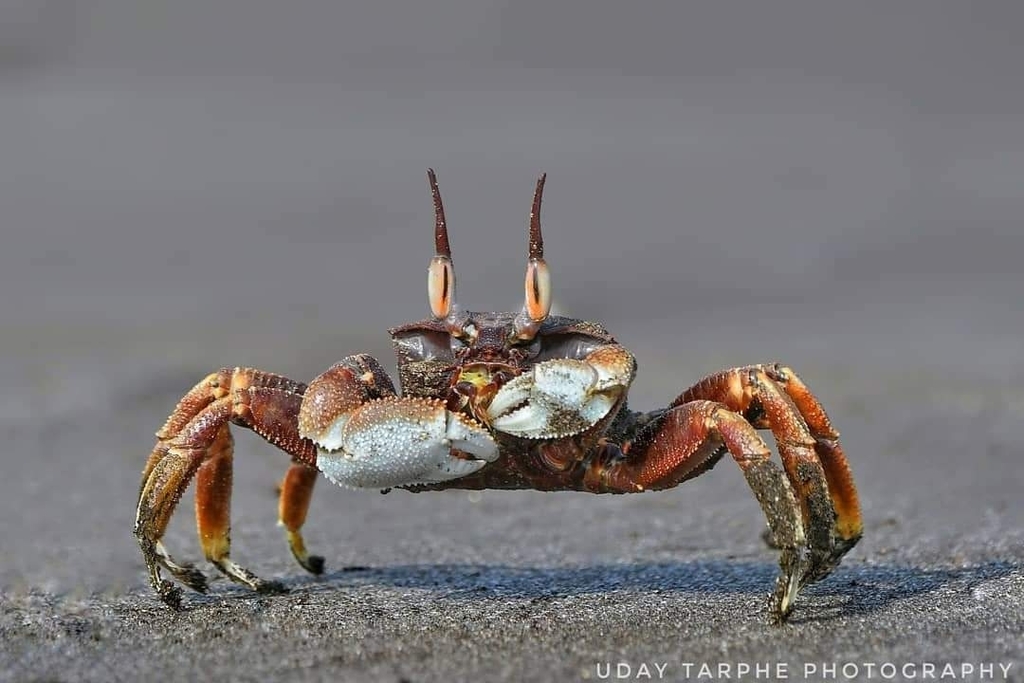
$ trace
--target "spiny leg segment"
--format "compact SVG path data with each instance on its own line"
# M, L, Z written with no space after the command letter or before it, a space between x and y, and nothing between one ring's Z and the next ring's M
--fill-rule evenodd
M667 410L648 414L647 421L623 447L608 444L592 458L584 480L585 488L595 491L628 492L671 488L710 469L727 452L735 459L765 514L774 543L781 548L780 576L772 597L772 615L778 621L785 620L801 587L828 575L861 536L862 524L856 490L836 433L819 403L790 369L778 366L753 366L728 370L705 378L677 398ZM756 429L771 429L780 450L782 469L771 460L771 453Z
M311 573L318 575L323 573L325 561L323 557L309 554L300 530L304 523L311 499L315 482L319 472L313 467L302 462L295 462L289 468L282 481L279 502L279 524L286 529L289 546L294 557L301 566Z
M699 399L716 401L742 415L756 427L771 430L777 442L781 459L799 500L808 536L811 558L801 585L822 579L836 567L844 554L856 544L864 531L858 497L849 465L839 441L839 436L819 402L791 368L775 364L747 366L724 371L705 378L679 396L672 406Z
M710 470L727 451L740 468L765 514L770 529L782 551L780 566L782 570L772 601L772 612L777 620L783 620L791 609L799 587L799 579L806 564L804 548L806 541L799 505L785 472L771 460L771 451L751 424L719 403L708 401L693 401L666 411L641 430L625 453L613 446L592 461L585 480L585 488L597 492L628 492L668 489Z
M229 422L249 428L291 455L295 462L308 469L317 462L314 444L298 435L296 418L306 386L281 376L249 368L225 368L209 375L185 395L157 435L157 442L147 461L140 486L135 531L149 571L151 583L165 602L175 606L180 603L180 591L159 576L161 566L184 584L200 592L206 589L206 577L195 567L175 561L161 542L173 511L193 477L197 476L196 509L198 533L205 556L229 578L261 592L281 591L280 584L262 580L230 559L230 506L233 442L229 429ZM299 529L308 507L312 483L301 486L282 486L280 509L288 512L288 520L282 519L289 531L290 545L304 547ZM312 571L318 566L314 559L303 565Z

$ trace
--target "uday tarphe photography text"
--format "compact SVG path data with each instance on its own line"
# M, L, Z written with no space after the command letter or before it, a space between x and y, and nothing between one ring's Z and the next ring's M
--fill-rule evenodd
M865 680L888 681L1008 681L1016 665L1011 661L815 661L800 662L782 661L725 661L711 662L655 660L645 661L606 661L596 662L592 670L583 672L583 678L601 680L771 681L778 680L817 681L844 681Z

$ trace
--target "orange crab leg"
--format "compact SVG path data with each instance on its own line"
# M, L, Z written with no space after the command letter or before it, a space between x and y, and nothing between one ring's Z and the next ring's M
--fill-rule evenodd
M308 571L314 574L322 574L324 567L324 557L308 554L303 537L300 530L305 521L318 473L316 469L302 463L293 463L286 473L282 482L279 503L279 523L286 529L289 545L295 559Z
M226 576L259 590L273 591L280 587L276 583L263 581L230 560L230 498L233 443L227 426L230 422L252 429L269 441L291 454L294 460L311 465L316 462L316 449L312 443L297 434L297 417L305 385L280 376L249 368L225 368L206 377L185 395L157 435L158 441L146 463L140 488L136 525L136 534L150 573L151 582L166 602L173 605L180 601L180 593L160 577L159 566L163 566L182 582L197 590L206 590L206 578L191 565L177 563L164 548L161 541L172 513L192 478L198 473L196 502L197 526L204 553ZM296 507L288 498L292 488L282 492L284 507Z
M234 562L230 557L230 509L233 468L233 441L227 424L223 424L219 429L212 443L206 450L206 456L197 473L196 504L196 516L199 539L206 558L230 579L264 593L281 592L285 589L280 583L261 579L248 570Z
M775 541L782 549L780 561L781 572L773 598L773 615L778 622L784 620L790 611L808 567L808 561L803 550L806 540L800 507L786 474L771 459L771 453L764 441L749 422L719 403L708 401L694 401L670 409L638 434L626 453L613 446L608 446L591 460L584 479L585 488L592 491L624 493L671 488L710 469L727 451L739 466L762 508Z
M806 514L808 505L824 505L823 501L813 499L819 489L825 489L836 514L834 527L838 556L833 558L834 563L859 540L864 530L858 497L849 465L838 439L838 435L821 405L798 376L788 367L776 365L756 365L723 371L705 378L679 396L671 405L678 405L692 400L703 399L721 402L730 409L743 415L757 427L771 429L777 440L786 467L793 482L805 482L801 492ZM825 486L814 483L820 480L817 470L823 470Z
M842 539L855 542L863 534L863 524L859 500L851 469L839 441L839 434L833 427L821 404L797 375L790 368L780 367L769 371L769 375L779 383L793 402L810 429L815 439L815 450L823 465L833 503L838 516L837 529Z
M233 473L232 462L233 440L228 427L225 423L219 430L207 452L206 460L198 468L196 479L196 516L199 539L206 558L215 564L230 555L230 501Z

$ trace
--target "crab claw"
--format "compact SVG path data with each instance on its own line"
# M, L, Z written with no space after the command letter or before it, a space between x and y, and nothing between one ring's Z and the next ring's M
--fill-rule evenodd
M616 346L597 350L585 360L569 359L555 359L542 362L505 384L497 393L488 408L488 416L494 429L517 437L537 439L561 438L584 432L606 417L616 405L632 378L635 366L631 355Z
M331 481L342 486L364 488L379 488L446 481L471 474L498 458L498 447L486 428L470 418L447 410L442 401L410 397L391 397L366 402L354 411L338 416L331 427L325 430L317 441L319 452L317 466Z

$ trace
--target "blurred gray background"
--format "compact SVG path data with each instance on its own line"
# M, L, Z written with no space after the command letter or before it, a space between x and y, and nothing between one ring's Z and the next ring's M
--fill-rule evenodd
M0 5L0 457L1 672L18 681L39 675L102 680L172 665L219 675L421 679L477 672L503 678L593 675L595 661L648 661L656 655L733 661L744 656L793 660L841 651L862 656L1020 659L1024 505L1021 460L1024 215L1024 10L1014 2L672 3L443 1L439 2L5 0ZM834 579L807 593L808 621L781 633L759 619L775 558L757 539L763 521L741 477L728 462L680 491L626 498L491 493L414 496L319 489L307 533L333 567L368 566L315 583L298 575L274 527L274 491L285 461L253 437L238 438L234 534L237 558L296 587L290 597L261 602L221 582L185 616L172 618L150 597L130 530L137 479L154 432L183 392L221 365L254 365L307 381L343 355L368 350L391 364L386 327L427 315L424 273L433 248L426 167L436 167L447 206L461 301L470 309L519 308L530 196L537 173L549 173L543 221L557 307L565 314L604 321L641 359L634 406L660 406L703 374L728 366L777 359L793 365L821 397L842 432L862 493L869 533ZM181 556L197 556L188 497L168 537ZM908 626L918 635L896 642L871 635ZM206 638L232 639L212 650Z

